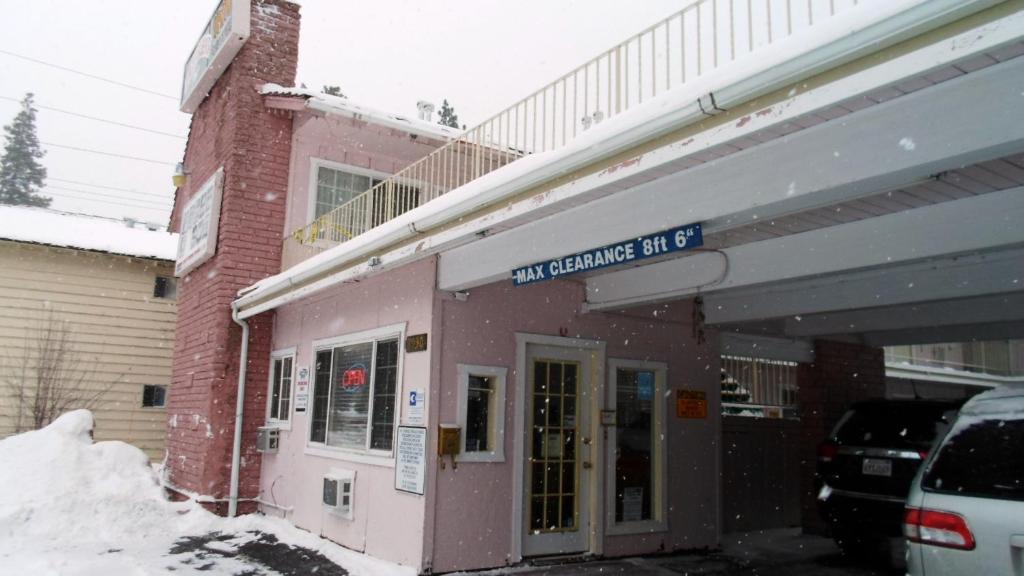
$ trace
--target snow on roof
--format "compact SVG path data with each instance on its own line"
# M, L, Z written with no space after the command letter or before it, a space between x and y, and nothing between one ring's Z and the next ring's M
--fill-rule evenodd
M307 107L325 112L347 116L405 131L414 134L446 140L454 139L462 134L461 130L403 115L386 112L354 102L346 97L334 96L317 91L298 87L285 87L272 83L266 83L260 89L260 94L274 96L295 96L305 98Z
M104 252L108 253L173 261L177 254L178 234L130 227L123 221L117 219L63 212L49 209L19 206L0 206L0 239Z

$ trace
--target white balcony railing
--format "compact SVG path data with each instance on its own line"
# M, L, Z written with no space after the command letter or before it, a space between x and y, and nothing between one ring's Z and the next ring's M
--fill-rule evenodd
M622 113L683 84L836 15L857 4L857 0L696 0L680 11L638 33L516 103L360 195L295 231L286 242L294 241L315 253L343 242L526 155L562 148L594 124Z

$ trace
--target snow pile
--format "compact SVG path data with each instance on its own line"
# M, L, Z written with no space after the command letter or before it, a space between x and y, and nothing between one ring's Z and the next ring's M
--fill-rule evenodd
M347 570L353 576L412 576L416 571L357 554L295 527L282 520L253 515L227 519L213 515L192 502L168 502L146 455L134 446L118 441L92 443L93 416L87 409L65 413L48 427L0 440L0 574L53 574L86 576L114 574L270 574L275 572L237 552L240 548L271 535L286 546L300 546L320 554ZM204 544L189 552L174 551L191 538Z
M115 219L62 212L49 209L18 206L0 206L0 239L98 251L131 256L148 257L174 261L177 255L178 234L129 227L123 222Z
M0 539L7 541L17 538L88 539L116 540L131 534L158 532L162 530L166 503L145 454L138 449L122 442L104 442L93 444L91 436L93 421L90 411L80 410L63 415L46 428L12 437L0 442L0 487Z

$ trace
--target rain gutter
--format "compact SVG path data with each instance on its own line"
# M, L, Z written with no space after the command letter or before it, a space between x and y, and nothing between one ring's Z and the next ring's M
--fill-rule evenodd
M649 106L656 106L661 99L665 111L600 141L574 147L572 142L561 150L544 154L557 156L547 165L482 190L475 183L487 180L517 164L511 164L476 180L296 266L297 271L289 270L241 290L233 305L239 318L244 319L304 297L310 290L297 290L347 265L362 264L368 260L372 269L374 252L407 241L430 229L469 215L483 207L503 201L553 178L597 162L783 87L941 26L970 14L1000 3L1005 0L917 0L908 7L906 2L881 2L870 5L870 15L857 18L841 16L781 41L765 53L737 61L651 100ZM664 106L679 89L701 95L681 106ZM646 104L605 121L609 124L643 108ZM317 291L330 285L318 282Z

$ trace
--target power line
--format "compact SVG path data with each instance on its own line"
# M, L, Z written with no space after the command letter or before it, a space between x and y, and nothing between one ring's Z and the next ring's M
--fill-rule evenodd
M168 209L156 208L147 206L143 206L126 203L115 202L108 200L73 196L73 195L56 194L52 196L56 199L68 201L82 201L96 203L121 208L128 208L138 210L147 210L156 212L167 213L171 211Z
M91 120L110 124L151 133L175 138L184 140L186 138L180 135L139 126L83 114L38 104L34 104L35 107ZM0 96L0 99L7 100L14 102L21 102L21 100L6 96Z
M55 64L8 51L0 49L0 54L3 54L31 62L87 77L137 91L178 101L179 99L177 96L166 94L118 81L84 72L76 69Z
M47 195L60 199L69 200L85 201L105 204L119 207L141 209L162 212L170 212L171 208L162 208L135 204L123 202L118 202L104 199L78 196L61 192L62 193L47 193ZM43 192L46 193L45 189Z
M98 188L116 191L127 192L141 195L158 197L161 198L168 198L166 194L157 194L141 192L133 189L109 186L80 181L57 178L48 176L45 180L81 185Z
M112 198L118 200L124 200L149 204L167 207L167 205L151 200L136 198L128 198L123 196L108 194L86 190L83 190L50 185L45 188L48 189L53 189L86 194L93 196ZM167 202L171 202L171 200L167 198Z
M46 146L49 146L68 149L83 152L120 158L171 166L175 166L175 163L158 160L102 151L92 149L52 143L40 141L40 143Z

